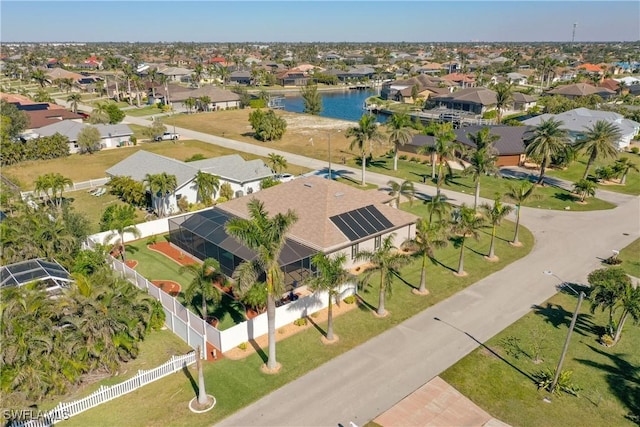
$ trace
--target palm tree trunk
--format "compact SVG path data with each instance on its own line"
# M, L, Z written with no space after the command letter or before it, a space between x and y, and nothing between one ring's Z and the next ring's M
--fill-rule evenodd
M617 343L620 338L623 328L628 316L629 313L626 309L623 313L617 326L616 332L614 338L614 343Z
M397 171L398 153L398 144L394 144L394 163L393 170L396 171Z
M520 213L521 206L516 204L516 211L517 211L516 215L515 234L514 232L513 244L518 244L519 242L519 231Z
M208 313L207 312L207 302L204 293L205 292L201 292L201 296L202 300L201 304L202 304L201 308L202 318L206 321ZM212 286L211 284L207 284L207 286L211 285Z
M277 368L276 353L275 321L275 309L276 309L274 296L270 293L267 296L267 311L268 333L268 353L267 368L271 370L275 370Z
M583 179L587 179L590 168L596 156L596 152L594 151L592 151L592 152L587 163L583 176Z
M431 155L431 159L432 169L431 178L434 179L436 175L435 173L435 169L436 157L435 153L432 153Z
M540 173L537 183L539 185L543 183L544 175L546 168L546 159L544 159L541 164Z
M127 78L127 82L128 96L128 101L129 105L133 105L131 97L131 82L130 78Z
M206 394L204 377L203 370L203 366L201 355L201 349L198 345L197 350L196 360L198 373L198 404L202 405L206 404L208 399Z
M492 231L490 246L489 255L487 256L491 259L493 259L495 256L495 252L494 248L495 244L496 226L494 224Z
M362 154L361 160L362 166L362 180L361 185L364 186L366 185L365 177L366 163L365 151L363 149Z
M385 302L385 293L384 280L383 273L381 270L380 275L380 279L379 300L379 305L377 310L377 314L380 316L384 316L385 314L385 310L384 306Z
M426 254L423 254L423 257L421 271L421 275L419 288L419 292L421 293L425 293L426 291L426 266L427 258Z
M622 176L620 182L621 185L625 185L626 183L627 172L625 171Z
M474 207L474 209L477 209L478 202L480 194L480 179L479 176L476 180L475 187Z
M333 330L332 305L333 296L330 291L329 293L328 308L327 333L326 337L328 341L333 341L334 337Z
M462 275L464 272L464 255L465 241L465 237L463 236L462 238L460 255L459 258L459 262L457 274Z
M120 233L119 233L121 248L122 248L121 252L121 256L123 263L126 263L125 247L124 238L124 231Z

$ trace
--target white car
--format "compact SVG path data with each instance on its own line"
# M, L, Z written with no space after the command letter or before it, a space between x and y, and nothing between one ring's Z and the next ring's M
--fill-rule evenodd
M180 135L178 133L174 133L166 132L162 135L158 136L156 136L154 140L157 141L168 140L172 140L174 141L179 139Z
M284 183L284 182L288 182L293 180L294 178L295 180L295 176L291 174L286 173L284 174L280 174L277 176L277 180Z

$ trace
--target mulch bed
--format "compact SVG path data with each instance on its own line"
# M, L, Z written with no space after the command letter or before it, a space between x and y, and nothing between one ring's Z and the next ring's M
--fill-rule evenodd
M174 281L166 280L155 280L150 282L155 286L158 287L165 292L173 296L177 296L181 290L180 284Z
M146 246L151 250L161 253L171 259L177 263L181 265L187 265L196 264L198 261L183 251L173 246L168 242L159 242Z
M128 260L127 259L126 264L129 268L134 269L137 267L138 263L138 261L134 260Z

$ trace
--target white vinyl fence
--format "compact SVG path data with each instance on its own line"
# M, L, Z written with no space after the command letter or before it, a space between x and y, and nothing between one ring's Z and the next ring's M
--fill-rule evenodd
M162 365L150 370L141 370L133 377L121 383L110 386L101 386L98 390L86 397L75 401L66 403L62 402L52 410L43 414L38 414L37 419L22 421L9 422L7 425L13 427L48 427L101 404L133 391L143 386L180 370L196 362L196 352L191 352L185 355L174 356Z
M64 188L63 192L69 192L81 190L86 190L95 188L102 185L104 185L110 180L109 176L104 178L96 179L80 182L69 185ZM34 191L27 191L25 192L21 192L21 196L23 200L30 196L34 194Z

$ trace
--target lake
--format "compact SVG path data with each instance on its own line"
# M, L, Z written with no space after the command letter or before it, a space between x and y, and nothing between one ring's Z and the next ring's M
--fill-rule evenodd
M320 92L322 99L322 110L319 116L357 122L366 112L363 107L365 101L368 97L379 95L379 90L362 90L348 89L343 91L329 92ZM304 109L304 102L302 96L286 94L283 102L284 110L286 111L302 113ZM386 122L387 116L383 115L376 115L377 121L382 123Z

